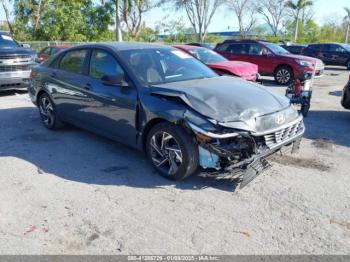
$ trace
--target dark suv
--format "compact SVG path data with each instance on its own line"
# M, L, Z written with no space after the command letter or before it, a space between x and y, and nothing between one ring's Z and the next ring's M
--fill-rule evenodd
M260 75L273 76L278 84L289 84L296 76L296 78L306 73L313 73L315 68L315 75L318 76L322 75L324 70L324 65L321 60L310 57L292 54L288 51L280 46L280 45L263 41L247 40L236 41L234 40L227 40L222 43L217 45L214 50L230 60L237 60L249 62L256 64L259 68Z
M315 57L321 59L325 64L330 65L337 65L346 66L350 71L350 46L349 44L327 43L323 43L321 44L312 44L308 45L308 47L303 50L303 54L309 56Z

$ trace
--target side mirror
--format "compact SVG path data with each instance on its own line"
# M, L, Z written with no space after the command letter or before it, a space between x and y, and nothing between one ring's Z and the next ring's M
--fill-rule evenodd
M116 86L120 86L124 87L128 86L128 84L125 80L125 78L124 74L119 74L117 75L104 75L101 79L102 83L105 85Z
M21 47L26 48L31 48L30 44L21 44Z

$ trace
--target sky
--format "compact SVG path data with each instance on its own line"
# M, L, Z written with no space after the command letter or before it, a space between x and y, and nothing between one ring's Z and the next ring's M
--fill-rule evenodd
M339 18L343 18L345 15L343 8L347 6L350 7L350 0L315 0L314 3L314 18L318 24L322 24L333 17ZM209 27L209 32L226 31L238 31L238 24L234 14L228 10L224 8L220 8L217 13L213 17L211 25ZM166 10L165 8L161 7L162 8L157 8L145 14L145 22L148 27L154 28L157 21L181 19L189 26L188 20L186 14L183 12L177 12L171 9ZM0 9L0 20L5 20L5 16L1 6Z

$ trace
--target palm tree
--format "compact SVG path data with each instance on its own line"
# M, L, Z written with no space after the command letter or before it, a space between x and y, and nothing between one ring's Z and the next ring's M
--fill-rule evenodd
M131 0L113 0L113 3L115 7L115 16L116 34L116 41L120 42L124 41L122 39L121 22L122 18L121 17L121 12L125 12L125 11L130 9L132 3Z
M314 5L312 0L297 0L297 2L294 1L296 0L289 0L287 3L287 7L293 10L295 14L295 28L294 41L297 41L298 36L299 18L301 11L305 9L306 7Z
M347 44L349 39L350 23L350 8L346 7L344 8L347 14L344 18L345 23L346 21L347 27L345 41L346 45Z

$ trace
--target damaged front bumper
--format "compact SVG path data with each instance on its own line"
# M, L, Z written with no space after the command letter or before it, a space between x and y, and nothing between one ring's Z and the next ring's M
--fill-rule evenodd
M204 169L214 170L214 174L227 176L229 173L235 174L235 178L239 178L240 185L241 189L270 166L265 158L279 152L283 154L296 152L299 148L302 137L304 133L305 129L302 117L300 116L295 120L279 128L263 132L258 133L237 131L237 132L222 133L218 134L206 131L191 123L187 123L195 134L198 142L200 166Z

